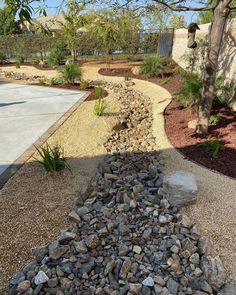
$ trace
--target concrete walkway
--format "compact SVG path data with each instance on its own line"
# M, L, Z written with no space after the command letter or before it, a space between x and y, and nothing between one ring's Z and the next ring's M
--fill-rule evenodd
M85 93L81 92L58 89L46 87L24 85L1 82L0 85L0 134L1 138L0 143L0 175L19 157L60 118L75 104L82 101Z
M173 147L166 136L164 118L163 114L166 107L171 102L171 94L163 88L153 83L136 79L132 79L135 83L134 88L140 91L151 98L153 106L153 132L163 156L165 160L165 172L168 173L175 170L184 170L189 171L195 174L199 187L198 200L197 204L190 206L185 209L192 219L199 227L203 235L209 236L212 242L213 246L211 250L213 255L220 255L227 272L227 280L236 282L236 237L235 233L236 225L236 180L210 170L204 167L194 163L188 160ZM116 82L124 81L123 77L106 77L98 74L98 67L84 67L84 71L86 79L98 79Z

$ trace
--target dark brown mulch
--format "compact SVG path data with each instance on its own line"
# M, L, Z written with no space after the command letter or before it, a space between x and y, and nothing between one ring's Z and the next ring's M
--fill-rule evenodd
M222 118L220 122L217 126L209 126L209 136L205 138L202 138L196 135L193 129L188 129L188 122L197 118L197 114L191 112L187 109L183 108L179 102L174 98L165 111L165 123L166 133L172 145L176 148L185 156L193 161L202 165L212 170L214 170L231 177L236 178L236 112L229 108L217 106L212 109L212 114L218 115ZM162 84L163 79L160 77L152 78L148 78L142 75L134 75L130 69L119 68L106 71L106 69L100 69L99 73L104 75L115 76L127 76L152 82L162 86L166 89L175 97L176 91L181 87L181 83L179 75L174 73L170 76L171 78L170 82L166 84ZM212 159L212 156L204 150L200 144L213 138L218 138L224 145L224 150L219 155L217 159Z
M48 87L58 88L63 89L79 91L89 91L90 93L90 94L86 99L85 101L89 101L96 100L96 98L94 94L94 87L89 87L85 90L83 90L81 89L79 84L71 85L67 84L59 85L61 84L55 85L41 85L37 83L33 84L30 85L35 85L45 87L45 86ZM103 90L102 94L102 98L106 97L108 94L109 93L105 90Z

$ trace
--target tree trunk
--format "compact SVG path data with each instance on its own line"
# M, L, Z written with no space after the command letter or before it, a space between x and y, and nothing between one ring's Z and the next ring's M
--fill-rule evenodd
M196 129L196 133L206 135L208 132L209 119L213 101L214 95L214 87L218 65L218 59L226 23L228 17L230 12L229 3L233 0L218 0L216 8L214 10L214 18L212 23L209 34L209 46L207 55L206 60L206 64L204 74L202 95L200 104L199 111L198 123Z

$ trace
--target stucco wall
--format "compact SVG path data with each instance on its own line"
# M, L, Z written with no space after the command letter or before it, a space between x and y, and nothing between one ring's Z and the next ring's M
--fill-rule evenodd
M236 19L233 19L228 22L226 30L226 34L224 36L219 62L219 66L221 70L221 74L228 80L236 80ZM175 30L174 37L173 49L172 54L174 60L181 66L185 68L186 64L182 57L185 53L192 49L187 49L187 29L179 29ZM210 24L199 25L201 31L197 31L196 39L203 39L207 38L207 36Z

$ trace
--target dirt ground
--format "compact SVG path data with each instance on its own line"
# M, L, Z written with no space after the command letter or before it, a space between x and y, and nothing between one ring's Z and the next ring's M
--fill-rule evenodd
M48 141L49 145L59 144L64 148L66 158L68 156L72 174L67 170L53 174L46 173L42 167L31 158L8 182L0 192L0 230L1 234L0 241L0 294L3 294L9 277L13 275L23 267L32 257L32 249L39 245L47 244L57 238L58 234L61 229L69 227L69 222L67 216L71 209L76 198L79 194L80 190L87 186L98 164L104 158L105 150L101 143L115 124L117 120L116 115L119 110L119 105L114 94L110 93L108 97L105 98L108 108L106 116L100 117L96 117L92 112L94 101L84 101L72 115L52 136Z

